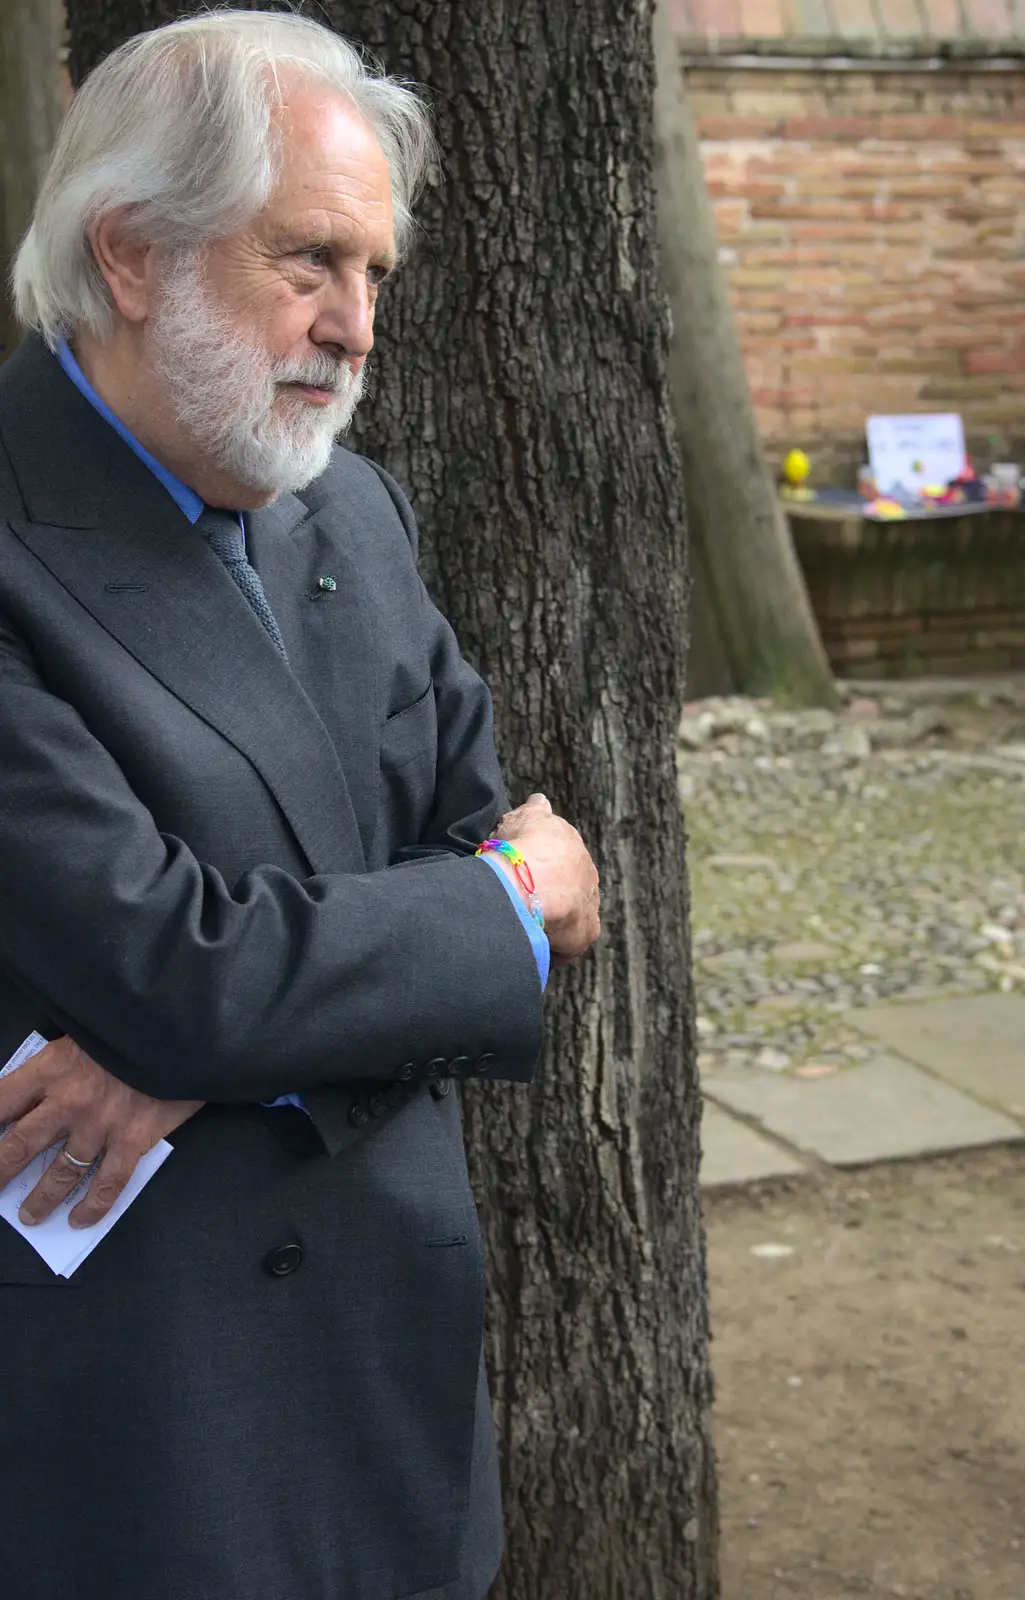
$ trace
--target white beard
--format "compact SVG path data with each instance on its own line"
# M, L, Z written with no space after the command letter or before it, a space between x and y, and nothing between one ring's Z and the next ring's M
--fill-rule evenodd
M302 489L327 469L335 437L347 430L366 387L365 368L354 376L347 362L320 353L302 362L276 362L261 344L240 332L220 308L203 280L200 257L194 253L178 257L169 269L150 328L155 370L172 402L179 423L218 467L251 491L275 495ZM334 391L335 398L324 407L306 403L296 397L282 397L278 384L301 383Z

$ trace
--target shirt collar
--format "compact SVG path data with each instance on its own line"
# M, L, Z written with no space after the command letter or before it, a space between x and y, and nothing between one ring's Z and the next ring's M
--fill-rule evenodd
M190 523L195 525L204 509L204 502L197 493L186 485L151 455L100 397L84 375L66 339L61 339L56 349L57 358L67 375L87 400L116 431L166 488Z

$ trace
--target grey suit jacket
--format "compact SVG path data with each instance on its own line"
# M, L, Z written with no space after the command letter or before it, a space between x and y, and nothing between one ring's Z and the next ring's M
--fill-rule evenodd
M0 1227L0 1330L5 1396L0 1432L0 1530L13 1600L368 1600L479 1593L497 1558L494 1467L480 1357L483 1280L479 1235L463 1155L452 1077L530 1078L540 1049L541 992L530 944L501 883L471 853L506 804L494 750L489 697L418 581L412 515L399 489L373 464L342 450L316 485L248 518L249 545L289 651L287 667L221 565L150 472L82 398L41 343L32 339L0 372L0 1053L33 1029L69 1033L121 1079L157 1097L206 1099L208 1107L173 1136L174 1156L72 1281L56 1280L14 1231ZM314 1119L258 1104L293 1089L304 1092Z

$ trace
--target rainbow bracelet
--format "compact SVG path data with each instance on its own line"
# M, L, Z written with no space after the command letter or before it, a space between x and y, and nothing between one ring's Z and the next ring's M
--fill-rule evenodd
M521 852L508 841L500 839L488 839L483 842L474 854L480 856L490 852L499 854L509 861L517 881L526 896L528 909L541 930L545 929L545 921L542 907L529 866Z

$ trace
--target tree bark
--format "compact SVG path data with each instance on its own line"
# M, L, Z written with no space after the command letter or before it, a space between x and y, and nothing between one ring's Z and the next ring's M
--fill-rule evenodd
M63 0L2 0L0 7L0 269L3 275L0 287L0 362L14 350L21 336L9 297L8 278L11 263L31 217L33 203L64 109L65 96L60 57L64 28Z
M360 447L381 460L409 490L420 518L427 581L495 692L501 753L516 796L540 788L584 830L602 869L605 938L592 960L552 976L545 1061L532 1089L468 1087L464 1100L467 1141L489 1255L491 1296L488 1344L506 1496L509 1548L496 1595L512 1600L712 1600L718 1589L704 1248L698 1197L699 1114L688 947L688 892L674 758L683 683L687 586L679 463L666 383L668 322L656 264L650 8L636 0L479 0L472 6L440 0L338 0L321 8L332 25L371 47L391 70L429 85L446 163L424 201L416 256L381 297L375 391L359 422ZM139 5L71 1L73 63L79 71L141 21Z
M699 554L695 564L704 582L695 599L713 613L704 628L710 657L721 644L736 689L801 705L835 705L835 689L790 533L763 454L732 311L718 257L718 244L700 147L666 0L656 0L654 27L656 70L657 191L662 272L673 319L668 377L680 433L690 537Z

